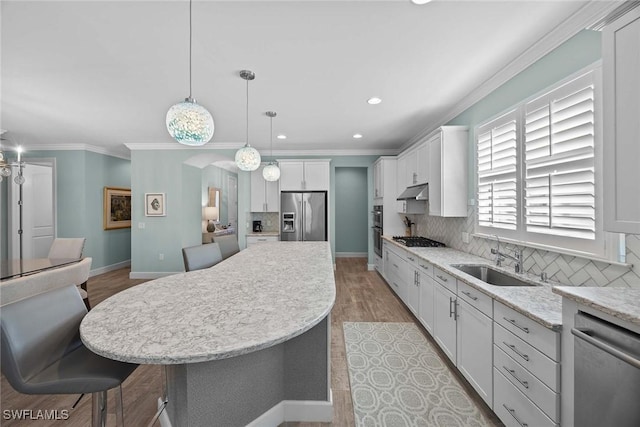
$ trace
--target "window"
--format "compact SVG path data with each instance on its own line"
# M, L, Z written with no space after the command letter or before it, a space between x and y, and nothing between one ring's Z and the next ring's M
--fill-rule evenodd
M477 232L494 235L533 246L592 257L613 259L616 254L606 252L605 234L602 230L600 189L601 147L599 86L601 77L598 68L592 68L587 72L569 79L549 89L543 94L522 102L506 113L476 128L477 158Z

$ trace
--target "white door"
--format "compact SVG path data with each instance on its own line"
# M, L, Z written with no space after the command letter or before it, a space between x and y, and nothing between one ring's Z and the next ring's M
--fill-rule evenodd
M238 192L237 187L237 178L228 175L228 203L227 207L228 211L227 213L228 223L237 231L238 204L237 197Z
M46 257L55 235L55 209L54 176L53 161L48 161L33 163L27 163L23 171L25 181L22 187L22 198L23 202L22 217L22 259ZM19 210L20 188L14 181L14 174L9 178L9 198L11 205L9 212L9 230L11 237L9 241L9 254L12 259L20 259L20 247L18 231L20 227L20 214Z

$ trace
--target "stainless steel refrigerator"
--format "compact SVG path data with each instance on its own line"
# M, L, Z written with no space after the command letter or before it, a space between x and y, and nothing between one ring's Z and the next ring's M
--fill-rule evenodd
M281 192L281 203L280 207L281 215L281 241L327 241L327 192L322 192Z

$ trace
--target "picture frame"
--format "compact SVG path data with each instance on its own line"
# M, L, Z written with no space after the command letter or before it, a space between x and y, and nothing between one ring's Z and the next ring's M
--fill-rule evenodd
M145 193L145 216L166 216L166 200L165 193Z
M104 187L103 192L103 229L108 230L126 228L131 228L131 214L132 210L131 195L131 191L129 188L115 187Z

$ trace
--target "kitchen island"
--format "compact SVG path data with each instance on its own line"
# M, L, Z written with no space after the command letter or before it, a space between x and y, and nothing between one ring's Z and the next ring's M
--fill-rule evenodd
M212 268L173 275L141 284L110 297L90 311L81 324L80 333L86 346L101 356L132 363L165 365L167 373L168 415L162 425L193 426L275 425L287 421L330 421L332 416L330 381L330 312L335 300L335 284L330 247L327 242L275 242L262 244L242 251Z

